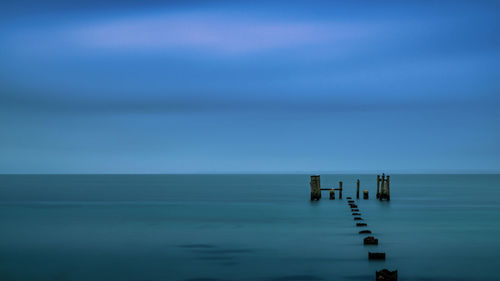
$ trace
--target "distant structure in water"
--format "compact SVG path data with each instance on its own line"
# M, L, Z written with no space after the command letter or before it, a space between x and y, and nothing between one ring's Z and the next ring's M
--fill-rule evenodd
M314 175L312 176L311 177L310 185L311 191L311 200L317 200L321 199L321 191L324 190L330 191L330 198L331 200L335 199L335 190L339 190L339 199L342 199L343 183L341 180L339 183L339 187L337 188L321 188L320 179L320 175Z
M343 185L342 181L339 182L338 188L321 188L321 184L320 175L312 175L310 180L311 200L321 200L321 191L325 190L330 191L329 195L329 199L331 200L335 199L335 190L339 191L339 199L342 199ZM377 187L376 198L380 200L390 200L390 175L381 174L383 176L377 175ZM359 199L360 189L360 182L358 178L357 182L356 193L356 198ZM365 189L363 192L363 199L369 199L369 192Z
M335 200L335 191L339 190L339 199L342 199L343 184L340 180L338 188L321 188L320 175L311 175L310 183L311 200L321 200L321 191L324 190L329 191L329 200ZM382 176L377 175L377 181L376 198L381 201L384 200L390 201L390 178L388 175L382 174ZM367 227L368 223L358 221L364 221L357 204L358 202L354 201L352 197L348 196L347 198L347 202L350 207L352 215L357 227ZM383 280L388 281L398 281L398 270L391 271L385 268L375 272L376 280L381 281ZM386 252L374 252L368 251L368 260L386 260ZM363 245L367 246L374 245L379 245L379 239L375 238L375 236L366 236L363 240ZM360 196L360 180L357 178L356 185L356 199L359 200ZM367 235L372 234L372 231L368 229L364 229L358 232L361 235ZM363 200L369 200L369 191L365 189L363 192Z

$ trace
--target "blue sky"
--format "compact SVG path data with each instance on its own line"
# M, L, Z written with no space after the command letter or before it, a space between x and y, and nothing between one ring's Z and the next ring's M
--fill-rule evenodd
M0 173L171 173L332 171L337 172L500 172L500 68L500 4L495 1L88 1L53 1L17 1L0 5Z

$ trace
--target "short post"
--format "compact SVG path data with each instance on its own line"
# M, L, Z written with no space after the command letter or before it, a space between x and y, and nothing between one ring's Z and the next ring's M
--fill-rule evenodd
M359 199L360 184L360 180L358 178L357 180L357 199Z
M398 279L398 272L397 270L393 271L390 271L386 269L382 269L381 271L376 271L376 280L387 281L397 281Z
M339 183L339 199L342 199L342 192L343 186L342 188L343 183L341 180Z
M314 175L312 176L311 177L310 185L311 191L311 200L319 200L321 197L320 177L319 175Z
M334 200L335 199L335 195L333 187L330 191L329 196L330 194L329 198L330 200Z
M363 190L363 199L369 199L369 194L368 190Z
M376 198L379 198L379 194L380 180L380 175L377 175L377 189Z

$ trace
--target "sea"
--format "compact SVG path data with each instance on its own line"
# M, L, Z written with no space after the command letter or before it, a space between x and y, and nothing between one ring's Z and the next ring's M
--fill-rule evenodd
M322 188L338 187L339 180L343 182L343 199L329 200L327 190L320 201L310 201L310 174L189 175L0 175L0 280L103 281L224 281L237 280L268 281L375 280L375 272L382 269L397 270L399 280L500 280L500 175L494 174L391 174L391 198L389 202L376 200L376 174L321 174ZM349 195L355 199L366 227L357 227L346 200ZM379 241L379 246L363 246L362 228L370 230ZM356 199L356 179L361 181L361 190L369 190L369 200ZM371 252L386 252L386 261L370 261L367 254Z

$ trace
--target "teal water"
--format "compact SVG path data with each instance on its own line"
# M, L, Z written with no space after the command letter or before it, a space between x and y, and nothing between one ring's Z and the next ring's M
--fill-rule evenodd
M374 280L374 271L382 268L399 269L400 280L499 280L500 248L500 175L391 175L391 202L375 201L376 178L372 175L322 175L322 186L336 185L340 179L344 182L344 200L328 201L326 192L320 202L309 202L309 175L1 175L0 180L0 280L104 280L108 281L157 280L204 281L237 280L287 281L312 280ZM355 182L359 177L362 188L370 190L370 200L359 200L358 205L368 227L379 240L380 246L362 246L362 238L345 201L345 197L355 195ZM387 252L387 260L379 262L367 261L368 249Z

